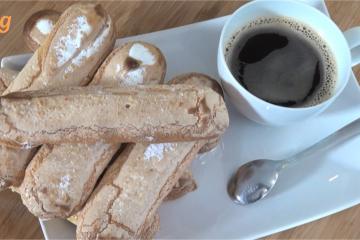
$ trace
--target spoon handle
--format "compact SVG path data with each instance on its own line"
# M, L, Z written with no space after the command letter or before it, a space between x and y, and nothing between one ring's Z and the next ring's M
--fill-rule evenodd
M291 163L297 162L295 160L303 158L308 156L317 151L321 149L324 149L333 146L359 134L360 134L360 118L358 118L340 129L321 140L315 144L289 158L284 160L283 168L288 166Z

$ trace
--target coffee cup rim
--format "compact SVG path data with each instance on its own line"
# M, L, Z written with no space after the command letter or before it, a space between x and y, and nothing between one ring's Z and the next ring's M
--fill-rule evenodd
M274 109L290 111L296 112L321 108L327 105L331 102L338 97L338 96L343 90L347 84L348 80L350 76L350 70L347 72L345 81L343 79L340 86L332 96L321 103L309 106L293 107L289 107L277 105L266 101L258 97L243 87L235 78L231 72L227 63L225 59L224 47L227 42L224 36L227 29L230 24L233 20L236 15L237 15L245 9L250 7L254 7L254 5L266 3L266 0L254 0L243 5L230 15L222 29L220 37L219 46L218 52L219 51L221 63L225 69L227 75L230 76L231 80L230 84L247 97L250 97L250 100L254 100L261 103L266 105ZM306 11L311 11L316 14L319 18L323 18L327 23L335 32L336 36L340 37L339 41L343 42L344 46L345 46L349 49L347 42L342 32L336 24L327 16L323 13L317 9L304 3L292 0L288 0L287 3L290 3L306 9ZM351 62L350 49L347 52L348 57L347 58L348 64L351 68ZM221 82L230 82L228 80L221 78ZM242 27L239 25L239 29ZM251 19L248 20L250 23ZM324 39L325 43L327 41ZM338 59L333 59L336 61Z

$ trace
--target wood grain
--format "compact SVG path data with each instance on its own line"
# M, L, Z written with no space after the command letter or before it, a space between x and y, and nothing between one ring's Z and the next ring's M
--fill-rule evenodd
M118 37L122 37L166 29L226 15L231 13L245 2L241 1L182 1L173 2L165 1L129 2L111 2L107 1L101 3L116 20ZM267 237L267 239L286 239L290 238L301 239L307 238L338 239L360 239L360 205L350 209L323 219L289 230ZM30 1L24 2L0 2L0 16L7 15L12 15L12 23L10 31L5 34L0 34L0 56L4 56L29 52L24 43L22 36L23 24L31 14L42 9L51 9L62 11L68 7L72 2L58 1L46 2L40 1L34 2ZM22 204L18 195L10 191L0 192L0 238L32 239L37 238L43 238L37 219L30 214ZM333 19L343 30L353 26L360 25L360 1L329 1L327 4ZM360 67L355 67L355 72L360 80Z

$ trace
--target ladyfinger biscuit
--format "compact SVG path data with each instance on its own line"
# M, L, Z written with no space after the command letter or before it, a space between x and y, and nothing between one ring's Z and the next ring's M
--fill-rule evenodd
M144 226L144 222L149 221L157 210L161 201L167 196L167 200L177 198L192 190L196 185L191 176L191 174L185 167L176 169L172 174L165 174L162 172L156 172L152 167L146 167L147 161L156 160L155 164L160 164L161 169L165 169L170 168L175 165L182 166L182 162L188 162L187 166L206 142L205 140L193 142L186 142L155 144L146 145L142 144L137 144L121 153L107 172L97 188L83 209L78 215L78 220L77 237L81 239L104 238L141 238L139 233ZM165 193L156 188L163 185L153 180L153 178L161 180L168 187ZM100 206L105 195L110 195L111 191L113 194L105 206ZM171 161L166 161L166 156L173 156ZM198 76L193 76L195 83ZM146 235L147 239L154 235ZM173 189L170 193L168 189ZM156 174L153 176L149 173ZM152 186L146 185L150 183ZM182 79L189 79L185 77Z
M224 94L222 89L219 83L215 80L208 76L204 74L192 72L193 73L188 73L176 76L176 77L169 81L169 84L189 84L195 86L205 86L209 87L215 91L223 97L224 97ZM219 142L220 138L214 138L207 140L207 142L199 152L200 153L204 153L209 151L215 148Z
M194 73L188 73L177 76L168 82L170 84L189 84L195 86L206 86L211 88L218 93L223 96L223 92L221 86L217 82L217 81L208 76L204 74L198 73L192 72ZM181 177L178 182L174 187L165 200L175 200L181 197L190 192L195 191L197 187L196 182L193 178L190 170L188 168ZM220 137L207 140L205 144L199 151L200 154L211 150L216 147L220 139Z
M61 18L61 24L57 24L51 32L49 37L35 53L17 77L12 81L6 92L21 91L31 89L40 89L49 87L64 86L73 86L81 83L80 79L90 78L93 75L86 73L86 67L92 67L92 71L95 71L101 62L101 59L107 55L109 50L113 47L115 37L113 24L110 18L99 5L89 4L75 4L65 11ZM15 187L19 186L23 178L26 166L36 150L37 149L26 149L18 150L2 146L1 151L3 156L0 160L2 166L6 166L2 171L0 177L4 183L0 190L11 185ZM90 28L88 33L82 33L82 30L75 24L78 19L83 19L84 23L88 22ZM73 48L72 55L67 55L68 61L59 67L58 60L63 58L60 53L64 53L69 48ZM91 22L94 20L100 20L97 22Z
M167 201L172 201L180 198L186 194L190 192L194 191L197 189L197 185L192 175L192 173L190 169L188 169L184 171L184 172L181 176L178 181L173 187L171 191L169 193L164 200Z
M24 179L18 191L21 195L23 202L32 213L36 216L44 219L48 219L58 217L65 218L71 215L75 211L79 210L90 194L96 182L97 178L102 172L107 164L111 159L120 146L118 145L99 142L93 145L79 144L43 145L32 160L26 170Z
M114 50L106 59L102 65L98 70L91 83L93 85L110 86L108 87L142 85L163 84L166 71L166 63L165 58L159 49L154 45L144 42L136 41L134 42L129 42Z
M82 207L86 200L93 190L97 180L116 152L119 148L119 144L108 144L99 142L94 145L90 144L62 144L51 147L45 147L44 145L31 162L27 168L24 180L19 190L22 197L23 202L34 215L41 218L66 218L76 213ZM141 84L153 84L162 82L166 71L165 59L160 51L152 45L142 42L129 42L112 52L103 63L98 70L93 80L90 85L124 86L131 84L132 79L124 73L124 78L119 77L117 69L117 65L125 66L129 50L124 51L123 48L130 49L134 46L141 44L156 60L155 64L158 66L139 64L144 70L143 79L136 79L134 85L141 80Z
M132 144L128 146L114 162L107 171L104 177L85 205L83 209L78 215L77 239L84 239L117 238L131 238L136 239L141 237L150 238L153 236L144 236L143 232L147 222L153 219L160 204L170 191L186 168L202 146L201 142L181 142L183 143L147 144Z
M24 149L12 148L0 145L0 191L5 189L12 185L18 185L21 181L23 177L25 168L27 164L34 154L36 150L36 148L30 150ZM0 92L3 92L10 83L15 79L18 72L17 71L5 68L0 68Z
M181 85L159 85L157 86L141 86L122 88L78 87L18 93L13 93L0 99L0 142L13 146L35 146L46 143L50 144L71 143L94 143L100 139L109 143L132 142L148 142L152 143L161 142L189 141L213 138L223 133L228 126L229 120L227 109L222 97L210 88Z
M18 186L21 182L23 178L25 169L28 163L37 150L36 148L30 149L24 149L12 148L4 146L0 146L0 191L4 190L10 186Z
M1 92L5 91L7 87L6 88L6 83L4 81L3 77L1 75L2 75L1 70L0 68L0 93Z
M6 90L6 89L10 84L16 77L18 73L17 71L7 68L1 68L0 71L0 91L1 93Z
M60 16L59 12L49 9L45 10L42 10L35 13L29 17L24 26L23 33L24 38L25 42L29 48L33 51L37 50L51 32Z
M75 4L68 8L61 16L51 32L42 45L38 48L20 73L3 94L5 95L11 92L20 91L55 88L63 86L70 86L85 85L91 80L93 75L103 60L109 53L113 47L115 39L114 27L110 17L100 5L91 3L83 3L79 4Z

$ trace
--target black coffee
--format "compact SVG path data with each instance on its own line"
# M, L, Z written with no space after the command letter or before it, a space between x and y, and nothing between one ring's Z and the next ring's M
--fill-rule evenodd
M329 48L323 40L309 27L289 19L283 18L269 18L265 19L259 19L250 23L235 35L228 45L226 50L228 63L233 74L241 85L254 95L268 102L278 105L289 107L298 107L314 105L324 101L331 96L335 85L335 64Z

